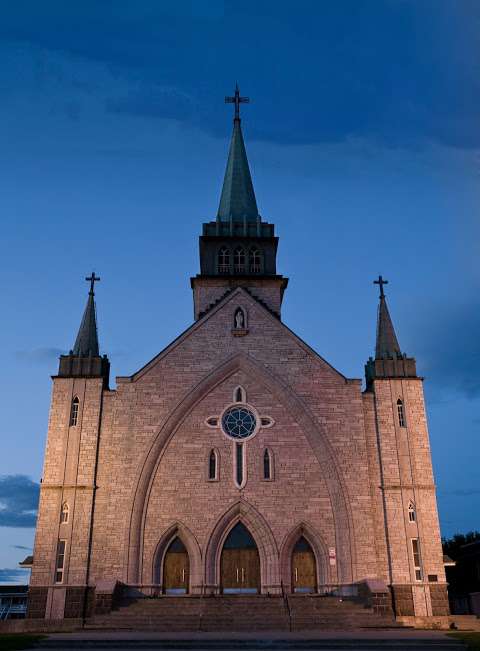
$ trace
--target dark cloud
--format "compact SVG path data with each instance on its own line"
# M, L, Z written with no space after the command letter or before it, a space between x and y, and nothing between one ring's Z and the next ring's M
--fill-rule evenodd
M25 546L21 545L11 545L11 547L16 549L28 551L32 551L32 548L30 547Z
M0 527L35 527L39 495L39 484L33 481L28 477L24 475L5 475L0 477Z
M29 580L30 571L26 569L20 569L2 568L0 571L0 584L7 584L11 583L16 584L27 584Z
M450 304L442 308L433 308L418 329L418 338L415 343L415 347L422 371L428 380L428 385L436 391L437 396L457 394L472 399L477 398L480 394L480 305L476 296L471 302L461 305Z
M249 137L283 143L337 142L354 137L366 137L391 146L418 146L419 142L432 141L465 149L480 146L480 86L476 69L480 4L471 0L463 0L460 8L453 0L367 0L345 0L341 3L319 3L312 0L299 0L293 8L289 0L277 0L274 13L271 3L220 1L207 3L142 0L138 3L99 3L92 0L76 4L53 1L20 0L5 7L0 25L0 38L7 43L24 43L106 65L113 75L130 81L131 91L117 95L105 87L107 111L141 117L173 118L225 136L229 128L222 99L238 78L243 91L252 96L256 106L244 110L256 117L249 124ZM71 119L79 119L81 107L69 99L64 106Z
M66 351L57 348L42 347L30 350L16 351L15 356L20 361L36 364L44 364L52 362L54 360L58 360L59 356L66 353Z

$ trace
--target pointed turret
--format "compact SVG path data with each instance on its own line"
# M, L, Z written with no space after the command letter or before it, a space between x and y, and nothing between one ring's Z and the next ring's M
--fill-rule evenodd
M77 356L99 356L99 348L96 318L96 313L94 295L94 282L100 280L92 272L91 284L91 288L89 292L87 303L81 323L73 349L73 354Z
M260 219L255 196L242 132L239 114L239 105L243 102L249 102L248 98L241 97L237 84L234 97L226 97L226 102L235 103L235 113L232 136L217 218L221 222L256 222Z
M99 349L94 292L94 283L100 280L93 271L91 275L85 279L90 282L90 289L85 309L73 349L66 355L61 355L58 376L63 377L102 377L104 381L104 386L108 387L110 365L107 356L100 357Z
M388 308L383 287L389 282L381 276L373 283L379 285L380 291L377 319L377 324L375 354L375 358L369 358L365 367L367 384L367 388L370 387L374 379L383 378L410 377L416 377L416 363L414 358L410 358L405 355L401 351L390 314Z
M380 274L378 280L373 282L380 285L380 301L378 309L376 345L375 354L375 359L392 358L401 355L401 351L398 342L394 328L389 312L383 288L383 284L388 284L388 281L384 280Z

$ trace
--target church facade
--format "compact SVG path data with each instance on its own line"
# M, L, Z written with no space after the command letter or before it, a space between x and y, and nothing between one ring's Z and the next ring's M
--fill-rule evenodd
M28 616L52 619L82 617L105 602L119 589L144 596L246 594L353 594L369 586L372 592L384 591L396 615L448 615L448 604L422 382L417 374L415 360L401 352L387 305L381 276L375 354L365 365L366 383L345 377L281 322L281 307L288 280L276 272L277 239L273 224L263 221L259 214L246 155L238 108L241 99L236 91L233 132L218 214L214 221L204 224L200 240L200 273L191 279L195 319L190 327L134 375L116 378L116 389L109 388L109 359L99 351L94 296L95 273L74 349L60 358L58 374L54 378L30 588Z

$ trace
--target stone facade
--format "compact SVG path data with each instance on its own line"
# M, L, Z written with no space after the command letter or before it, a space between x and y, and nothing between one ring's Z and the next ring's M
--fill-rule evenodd
M226 536L239 521L245 525L256 543L260 562L260 593L281 594L292 592L292 554L300 537L308 542L315 558L315 589L321 593L371 584L369 600L380 611L394 610L397 615L440 616L448 611L435 492L421 378L417 377L414 362L395 353L393 361L369 362L366 391L360 379L345 378L280 321L280 308L287 280L276 274L275 264L255 278L247 274L214 275L211 259L209 273L192 278L196 322L133 376L116 378L116 390L108 389L108 359L76 357L75 350L61 360L59 375L54 378L31 581L29 616L50 619L79 618L94 610L107 611L119 582L147 596L163 593L165 556L172 539L179 537L189 556L189 594L216 594L222 591L221 556ZM242 387L242 402L256 414L258 431L242 444L243 472L241 486L236 480L238 443L222 431L222 413L237 400L235 390ZM212 481L207 469L211 450L216 454L217 472ZM265 479L263 463L266 448L270 452L271 476ZM94 316L93 281L88 305L90 321ZM262 243L257 217L256 247ZM77 399L77 414L72 416L73 400ZM242 317L240 328L236 316L240 309ZM276 238L268 250L276 252ZM211 257L211 237L206 248Z

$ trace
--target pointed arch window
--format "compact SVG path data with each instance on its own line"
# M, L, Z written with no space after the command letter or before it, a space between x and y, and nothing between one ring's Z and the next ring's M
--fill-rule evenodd
M263 478L265 481L269 481L273 480L273 456L270 450L266 448L263 455Z
M60 518L60 522L63 524L64 523L68 523L69 517L69 507L67 502L64 502L62 505Z
M416 522L416 511L413 502L410 502L408 508L408 516L409 522L413 522L412 523Z
M254 248L250 249L249 264L250 273L257 274L261 272L261 254L258 249L254 247Z
M70 426L76 426L78 423L79 403L79 399L75 396L72 401L71 405L70 418Z
M213 449L210 452L208 462L208 477L209 481L214 481L218 480L218 470L219 472L218 463L218 454L217 450Z
M240 386L239 386L237 387L236 387L233 393L233 402L245 403L246 401L246 392L244 388Z
M230 274L230 250L224 246L220 248L218 255L218 274Z
M234 479L236 486L240 489L244 487L246 482L245 453L246 453L245 444L236 442L234 446Z
M237 247L234 251L234 273L241 274L245 273L245 251L243 247Z
M399 398L397 401L397 407L398 423L400 427L406 427L406 423L404 407L403 401Z

